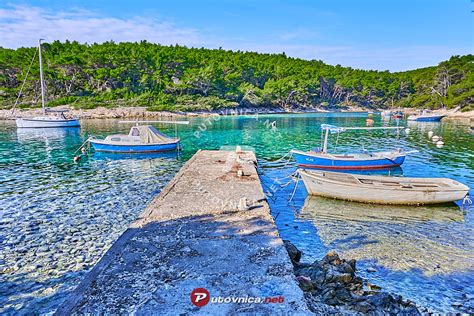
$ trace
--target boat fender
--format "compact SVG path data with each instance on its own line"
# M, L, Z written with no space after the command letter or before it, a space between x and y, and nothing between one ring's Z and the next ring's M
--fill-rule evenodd
M429 131L428 133L428 137L431 138L433 137L434 133L433 131Z
M440 140L436 142L436 146L439 147L443 147L444 146L444 142L441 140Z
M75 156L73 159L73 160L75 163L79 161L81 159L81 155L77 155L79 156Z
M406 134L408 135L410 132L411 131L410 128L406 128L405 131Z
M435 134L432 138L432 141L436 142L441 139L440 138L440 137L436 135Z

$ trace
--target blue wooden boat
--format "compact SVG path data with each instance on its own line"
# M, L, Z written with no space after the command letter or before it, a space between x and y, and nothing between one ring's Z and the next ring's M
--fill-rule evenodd
M432 112L428 110L424 110L421 114L417 115L410 115L407 119L408 121L427 122L437 122L441 121L442 118L446 116L447 115L440 115L432 114Z
M123 153L153 153L180 150L180 139L170 137L160 132L154 127L150 125L138 125L139 122L133 122L138 124L132 127L128 135L123 134L109 135L105 139L89 138L89 142L96 151L100 152ZM153 122L179 124L187 124L190 122L184 121L143 121L146 122ZM123 123L130 123L128 122L120 122Z
M358 129L368 130L379 129L399 129L402 127L347 128L344 128L326 124L322 124L321 129L326 131L325 135L323 148L315 148L307 152L296 150L291 151L299 168L309 168L335 170L358 170L385 169L394 168L400 166L404 161L407 153L401 150L373 152L363 151L359 153L341 154L331 154L327 152L328 133L339 133L349 129L355 130Z

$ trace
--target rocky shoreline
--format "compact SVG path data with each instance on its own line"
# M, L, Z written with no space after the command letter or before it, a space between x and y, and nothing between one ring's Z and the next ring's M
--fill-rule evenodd
M364 314L381 315L420 315L425 309L421 311L414 303L408 300L404 300L401 296L385 292L379 287L356 275L356 259L347 260L343 259L334 251L328 252L323 259L310 263L300 263L302 253L290 241L283 241L294 267L294 272L301 288L304 292L305 298L309 308L313 312L319 314L353 314L360 315Z
M247 108L249 107L220 109L212 111L182 112L149 111L144 107L122 107L112 108L100 107L93 109L74 109L67 107L61 107L59 108L71 110L68 114L80 119L135 118L150 119L164 117L168 118L179 117L188 117L218 115L242 115L265 114L289 114L337 112L356 112L373 111L373 109L362 108L358 107L330 108L326 109L309 108L289 109L274 107L270 108L262 107ZM0 120L5 120L12 119L17 115L27 117L31 117L41 115L42 111L39 107L34 109L19 110L13 115L11 110L0 110ZM435 113L446 114L448 119L466 119L474 121L474 111L462 112L456 111L439 110ZM405 114L413 114L417 111L413 109L401 109Z
M336 108L323 111L318 109L304 108L291 110L277 107L257 107L227 108L210 111L182 112L154 111L149 111L144 107L120 107L112 108L100 107L93 109L73 109L69 107L59 107L56 109L65 109L69 110L68 114L80 119L99 119L122 118L142 118L146 119L164 117L191 117L217 115L241 115L264 114L306 113L325 112L361 112L366 110L357 107L338 109ZM27 117L42 115L42 111L39 107L34 109L17 110L15 115ZM0 110L0 119L12 119L15 117L10 110Z

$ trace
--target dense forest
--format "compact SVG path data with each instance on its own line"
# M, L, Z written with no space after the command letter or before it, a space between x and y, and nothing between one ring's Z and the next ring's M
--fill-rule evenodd
M328 65L319 60L305 60L289 57L284 54L265 54L217 49L191 48L180 46L164 46L143 41L139 43L119 43L109 42L91 45L68 41L64 43L56 41L50 44L44 43L42 51L49 106L68 105L77 108L128 106L146 106L149 110L182 111L214 110L229 107L276 107L283 110L308 109L330 109L357 106L367 108L411 107L422 108L459 107L463 110L474 110L474 55L454 56L436 66L403 72L361 70L348 67ZM0 108L9 109L14 105L31 62L32 66L19 99L19 108L40 107L40 88L38 56L36 48L5 49L0 47Z

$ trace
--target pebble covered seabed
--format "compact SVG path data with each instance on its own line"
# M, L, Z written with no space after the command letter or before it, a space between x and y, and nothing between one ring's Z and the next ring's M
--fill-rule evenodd
M296 189L288 177L295 169L284 161L274 162L292 148L307 149L319 144L319 123L358 126L365 125L366 114L341 114L272 115L227 117L217 119L193 118L190 125L179 129L185 150L179 155L132 156L95 154L75 164L72 160L77 149L88 136L128 131L129 127L114 120L83 120L82 129L17 131L12 121L0 123L0 313L52 313L118 237L197 149L217 149L222 146L239 144L253 146L259 158L260 176L282 237L291 241L311 260L321 259L329 249L336 249L346 258L357 259L360 272L372 282L434 311L469 311L473 307L474 281L474 212L463 212L456 206L441 210L430 208L417 212L412 208L387 209L383 207L367 207L352 203L309 199L301 182ZM395 172L411 176L449 176L474 188L473 164L474 158L473 135L469 133L469 127L449 122L431 125L412 125L410 134L395 142L393 135L386 132L364 133L357 137L352 133L341 134L337 151L369 149L402 147L421 150L418 154L408 157L403 169ZM437 148L426 138L429 129L444 137L445 148ZM393 122L383 122L376 118L376 125L393 125ZM277 129L272 130L268 122L276 121ZM165 133L174 134L174 128L166 128Z

